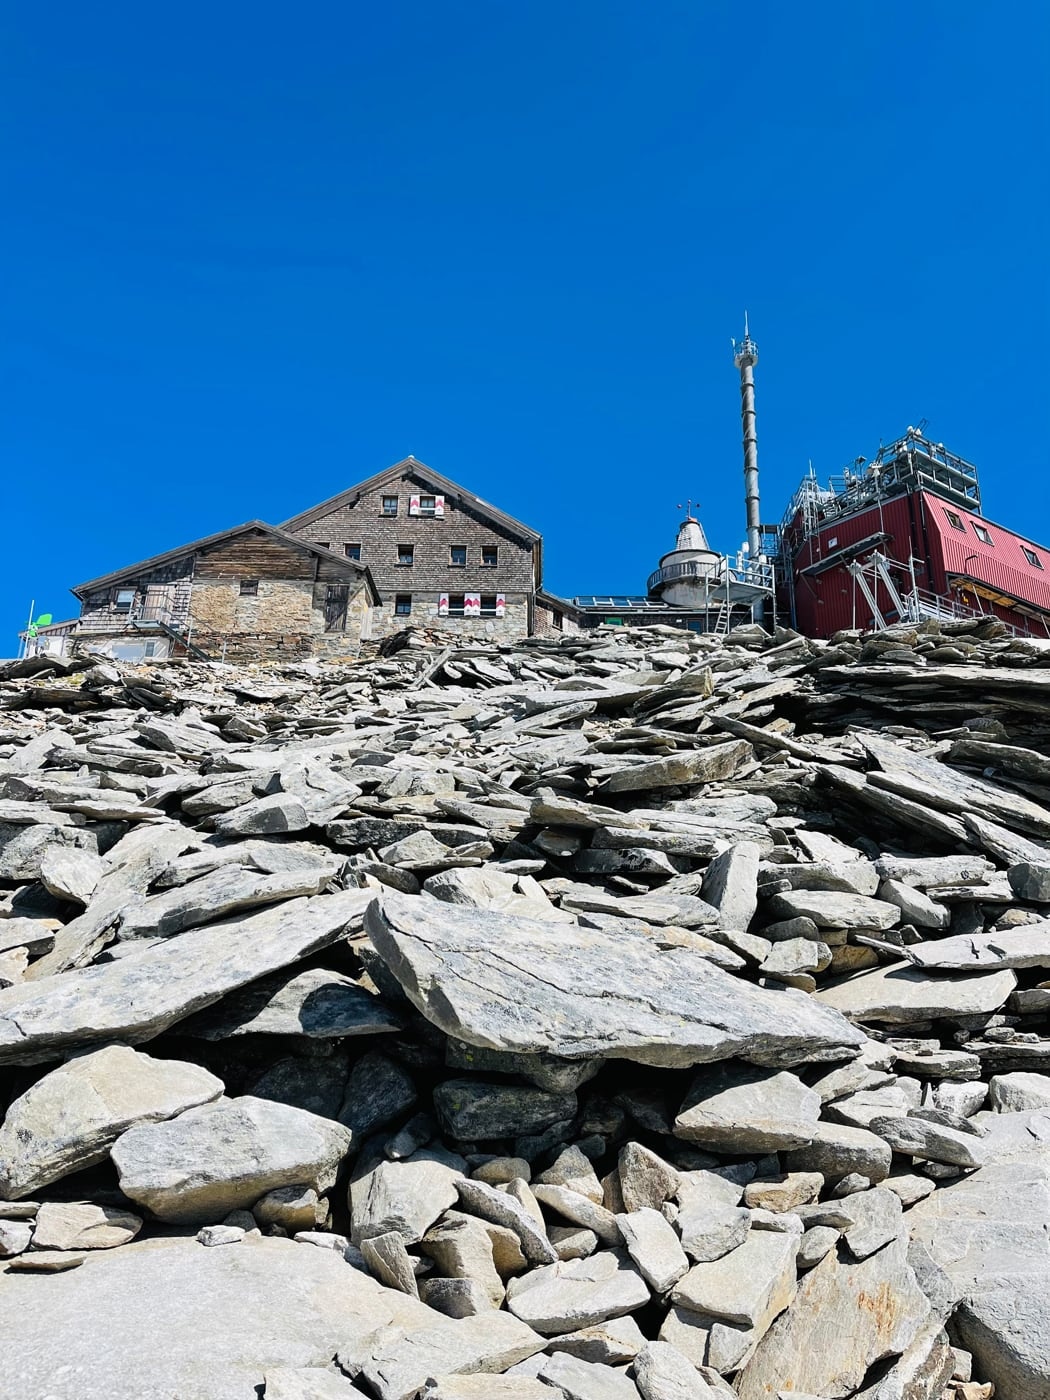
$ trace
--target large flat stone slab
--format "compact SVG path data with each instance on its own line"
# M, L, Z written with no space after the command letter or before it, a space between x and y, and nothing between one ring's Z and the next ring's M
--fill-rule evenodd
M22 1400L171 1400L174 1396L215 1400L251 1400L272 1367L327 1367L337 1351L385 1326L432 1327L443 1320L421 1303L386 1288L345 1262L336 1252L276 1238L245 1239L236 1245L207 1250L191 1238L156 1239L92 1254L80 1268L49 1277L0 1274L0 1368L5 1392Z
M371 892L354 890L288 901L277 908L184 933L137 956L72 971L0 991L0 1063L30 1064L57 1058L71 1049L113 1039L136 1043L149 1040L183 1018L245 984L288 965L335 941L362 914Z
M577 1058L598 1055L666 1066L686 1066L738 1056L760 1064L782 1066L822 1058L839 1048L861 1045L862 1036L837 1012L796 991L760 989L715 966L687 947L662 948L646 935L629 931L615 933L520 919L487 911L450 907L426 898L389 894L375 900L366 913L366 928L377 950L416 1007L446 1034L485 1048Z
M998 1010L1006 1001L1016 984L1015 974L1009 970L951 977L932 975L905 962L901 962L859 973L820 990L814 995L817 1001L859 1021L902 1023L945 1017L978 1015Z
M766 1400L787 1388L831 1400L853 1395L874 1362L903 1353L927 1321L931 1309L907 1260L906 1242L903 1237L859 1263L846 1263L832 1251L802 1279L792 1306L775 1321L736 1381L739 1400Z
M992 931L981 934L957 936L915 944L909 950L909 957L917 967L944 970L981 971L1050 966L1050 921L1041 921L1002 931Z

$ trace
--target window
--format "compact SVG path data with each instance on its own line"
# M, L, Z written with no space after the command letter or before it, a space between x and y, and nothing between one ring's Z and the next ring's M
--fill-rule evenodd
M134 604L136 596L136 590L133 588L119 588L115 591L113 605L115 610L129 612Z
M240 596L257 596L259 583L258 579L244 579L242 578L239 583L239 592Z
M494 617L498 616L497 609L497 595L483 595L482 594L480 599L480 615L483 617Z
M329 585L327 588L325 606L325 632L343 632L346 628L347 614L349 595L349 585Z
M564 615L556 611L552 613L552 624L554 629L557 630L562 631L564 627Z
M385 516L396 516L398 513L398 497L395 495L390 496L384 495L382 498L381 511L380 513Z
M395 596L395 604L394 611L396 616L407 616L411 614L412 606L411 594L399 594Z
M361 543L345 543L344 549L345 556L350 559L360 561L362 548Z
M975 522L971 522L974 531L978 539L983 543L989 545L993 545L994 543L989 531L983 526Z
M453 616L464 616L465 595L461 594L450 594L448 601L448 615Z
M411 567L414 563L414 546L410 544L399 544L397 548L397 562L398 566Z
M1037 568L1043 569L1042 563L1036 552L1030 548L1022 545L1022 551L1028 563Z
M955 512L945 508L944 513L949 523L952 528L961 532L965 530L963 522L960 516Z
M483 546L481 551L482 555L482 567L489 568L495 568L498 564L498 546Z
M463 545L452 545L450 548L450 567L465 567L467 563L467 546Z
M436 497L433 495L421 495L419 499L419 510L421 514L434 514L436 510Z

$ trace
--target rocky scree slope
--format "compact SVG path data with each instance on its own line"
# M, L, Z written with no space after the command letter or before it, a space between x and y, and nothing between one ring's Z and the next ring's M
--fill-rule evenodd
M363 664L244 668L176 663L153 667L32 659L0 667L0 1376L18 1400L322 1400L360 1395L379 1400L766 1400L1046 1400L1050 1382L1050 652L987 623L842 635L829 645L747 627L720 639L655 628L462 648L410 631Z

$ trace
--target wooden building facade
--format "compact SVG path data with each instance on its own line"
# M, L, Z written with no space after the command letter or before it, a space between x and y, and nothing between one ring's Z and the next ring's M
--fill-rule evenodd
M80 584L72 590L81 602L81 613L67 639L122 660L161 659L182 655L231 660L287 660L311 656L352 658L372 635L372 620L380 597L366 565L255 520Z

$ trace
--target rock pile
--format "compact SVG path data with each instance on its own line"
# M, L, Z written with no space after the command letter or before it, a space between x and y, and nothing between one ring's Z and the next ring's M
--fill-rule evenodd
M723 639L654 628L458 648L409 632L360 665L142 667L29 660L0 671L0 1391L20 1400L418 1400L988 1400L1048 1400L1050 1380L1050 652L989 622L843 635L828 645L748 627Z

